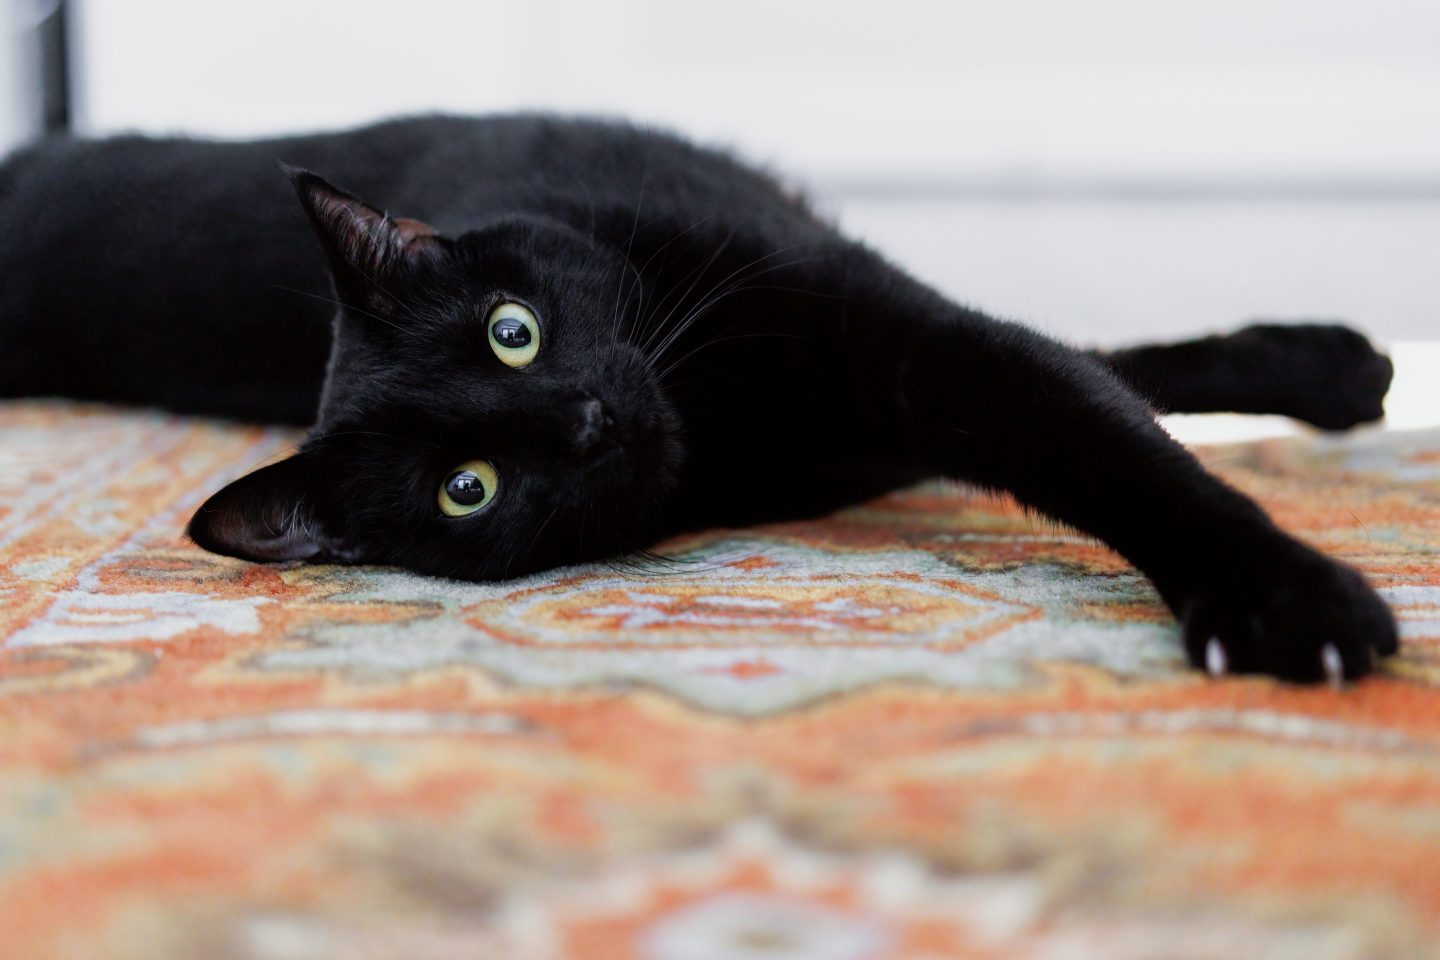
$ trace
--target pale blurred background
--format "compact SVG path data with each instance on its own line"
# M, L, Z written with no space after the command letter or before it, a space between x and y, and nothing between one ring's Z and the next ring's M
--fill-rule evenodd
M671 0L585 0L227 3L77 0L65 5L69 122L80 132L148 131L234 137L342 126L407 112L537 109L622 115L730 146L805 186L843 225L958 298L1077 341L1107 343L1190 334L1257 317L1344 317L1386 341L1440 339L1440 4L1432 0L1013 0L675 3ZM33 27L58 5L37 0L5 0L10 16L0 140L14 143L41 127L41 65Z

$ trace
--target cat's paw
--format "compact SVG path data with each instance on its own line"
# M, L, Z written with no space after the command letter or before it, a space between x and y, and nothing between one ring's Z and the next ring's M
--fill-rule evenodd
M1217 677L1230 673L1257 673L1301 683L1328 681L1335 685L1365 676L1373 670L1378 659L1398 651L1398 635L1392 611L1356 570L1309 553L1249 583L1210 589L1192 596L1181 614L1185 643L1191 663Z
M1278 411L1326 430L1343 430L1384 417L1384 400L1393 378L1393 366L1389 358L1378 351L1363 334L1339 324L1257 324L1233 334L1235 344L1253 352L1273 386L1283 388L1284 398Z

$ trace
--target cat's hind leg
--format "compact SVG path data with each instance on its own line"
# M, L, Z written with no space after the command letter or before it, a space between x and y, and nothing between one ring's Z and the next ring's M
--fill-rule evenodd
M1109 352L1091 352L1159 411L1181 413L1220 412L1286 415L1327 430L1343 430L1384 416L1383 402L1393 375L1392 363L1361 334L1345 326L1326 324L1255 324L1230 334L1168 344L1145 345Z

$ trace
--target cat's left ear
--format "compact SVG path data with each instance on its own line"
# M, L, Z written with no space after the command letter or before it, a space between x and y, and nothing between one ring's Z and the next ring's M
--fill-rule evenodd
M431 226L416 220L393 218L308 171L286 166L286 171L328 257L335 280L340 286L354 279L384 280L441 255L445 242Z
M186 532L197 545L209 551L258 562L335 559L348 561L357 559L343 531L336 528L333 512L326 507L329 484L317 453L303 452L239 478L212 496L194 513Z

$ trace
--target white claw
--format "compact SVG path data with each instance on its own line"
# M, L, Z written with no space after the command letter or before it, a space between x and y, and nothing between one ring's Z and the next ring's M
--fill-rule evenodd
M1217 678L1225 676L1228 671L1228 657L1224 647L1219 639L1212 637L1207 642L1205 653L1205 668L1210 675Z
M1340 689L1344 683L1344 671L1342 657L1337 647L1333 644L1326 644L1321 650L1321 665L1329 683L1334 689Z

